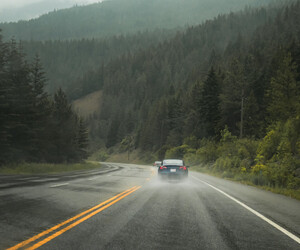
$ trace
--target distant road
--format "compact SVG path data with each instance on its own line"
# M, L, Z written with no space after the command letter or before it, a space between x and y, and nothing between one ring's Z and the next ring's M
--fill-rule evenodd
M290 198L236 183L197 173L191 171L188 181L180 182L160 182L156 175L157 169L150 166L112 163L103 163L107 167L100 170L84 171L61 175L23 176L0 176L0 249L22 249L26 248L33 249L39 248L44 249L223 249L300 249L300 202Z

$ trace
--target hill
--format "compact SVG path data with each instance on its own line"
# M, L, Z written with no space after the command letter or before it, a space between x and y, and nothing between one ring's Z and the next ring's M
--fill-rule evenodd
M81 98L76 100L72 103L73 108L81 117L86 118L87 118L94 115L100 114L101 110L102 98L102 91L96 91Z
M275 8L264 8L220 16L201 25L189 28L184 32L178 33L174 38L142 51L114 60L99 71L98 83L103 92L103 103L100 116L88 119L90 124L97 124L91 132L91 138L103 141L111 153L119 144L119 152L130 152L135 149L141 149L146 159L183 158L189 164L206 166L209 172L216 172L223 176L275 188L286 188L295 193L299 192L300 184L300 25L300 0L292 4Z
M138 31L161 29L170 29L198 24L219 14L243 9L246 5L251 6L259 6L274 2L271 0L213 0L150 0L110 0L85 6L75 6L71 8L51 12L33 20L5 23L0 24L3 34L6 39L13 37L17 40L45 40L93 38L100 38L123 34L134 33Z
M102 66L126 53L134 53L139 50L154 46L163 41L171 37L175 34L175 30L156 30L151 32L144 31L133 35L121 36L115 36L105 39L85 39L66 41L22 41L21 46L28 59L31 60L37 55L40 57L42 65L44 66L47 80L48 78L47 90L53 94L60 86L64 89L69 89L69 92L72 92L72 100L89 93L87 90L79 94L74 94L78 92L73 86L75 82L86 74L89 74L97 70Z
M266 119L268 112L267 108L269 100L268 93L271 79L274 75L283 55L290 51L295 61L299 40L299 18L296 11L300 5L298 0L292 7L266 8L247 10L242 13L222 15L199 26L192 27L183 32L179 33L173 38L150 48L113 60L95 73L86 75L84 80L77 82L76 89L84 88L93 91L103 89L103 103L101 115L96 118L100 127L98 135L94 135L103 139L109 147L121 141L129 134L135 133L136 145L145 149L158 150L165 145L172 146L178 146L188 137L193 135L199 138L216 135L209 127L219 132L226 124L234 135L240 135L240 123L241 97L245 98L245 105L249 113L245 114L244 125L244 135L258 137L263 136L268 125ZM216 114L217 124L203 123L201 115L197 113L204 110L207 102L201 99L204 84L207 80L212 68L216 69L211 74L219 81L217 90L210 95L216 95L214 100L218 100L216 111L221 112ZM89 82L94 82L89 87Z

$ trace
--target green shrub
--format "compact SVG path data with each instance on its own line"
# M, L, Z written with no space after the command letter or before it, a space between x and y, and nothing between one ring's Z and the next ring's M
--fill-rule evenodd
M174 158L183 159L185 154L188 152L189 147L186 145L180 145L182 146L175 147L167 150L165 156L165 158L169 158L170 159Z
M270 159L277 153L277 149L280 142L280 137L281 137L280 133L280 129L278 125L275 129L270 130L264 138L259 145L258 150L258 155L263 158L260 158L264 161L266 161Z
M185 138L183 144L188 145L188 147L194 149L198 148L199 144L199 140L194 136L190 136L190 137Z
M225 171L238 172L241 164L241 160L239 157L235 156L230 156L232 157L224 156L226 157L222 157L218 158L215 164L215 168L219 171Z
M199 163L208 163L216 161L216 160L218 157L217 151L217 147L216 143L212 141L207 139L203 139L202 141L201 139L201 146L196 152L196 159L197 159Z

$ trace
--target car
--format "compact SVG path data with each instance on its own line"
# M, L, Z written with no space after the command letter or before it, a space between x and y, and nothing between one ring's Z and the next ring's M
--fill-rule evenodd
M158 177L162 179L162 178L175 179L180 179L187 178L188 176L188 166L186 166L183 160L177 159L166 159L162 161L162 165L158 168Z
M162 163L161 161L155 161L153 165L153 166L160 167Z

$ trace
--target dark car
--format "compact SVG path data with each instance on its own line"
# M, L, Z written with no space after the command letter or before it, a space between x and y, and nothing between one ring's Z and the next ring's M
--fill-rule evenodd
M188 168L185 164L183 160L175 159L165 159L167 160L163 160L162 164L158 169L158 174L159 178L178 179L180 179L188 177Z

